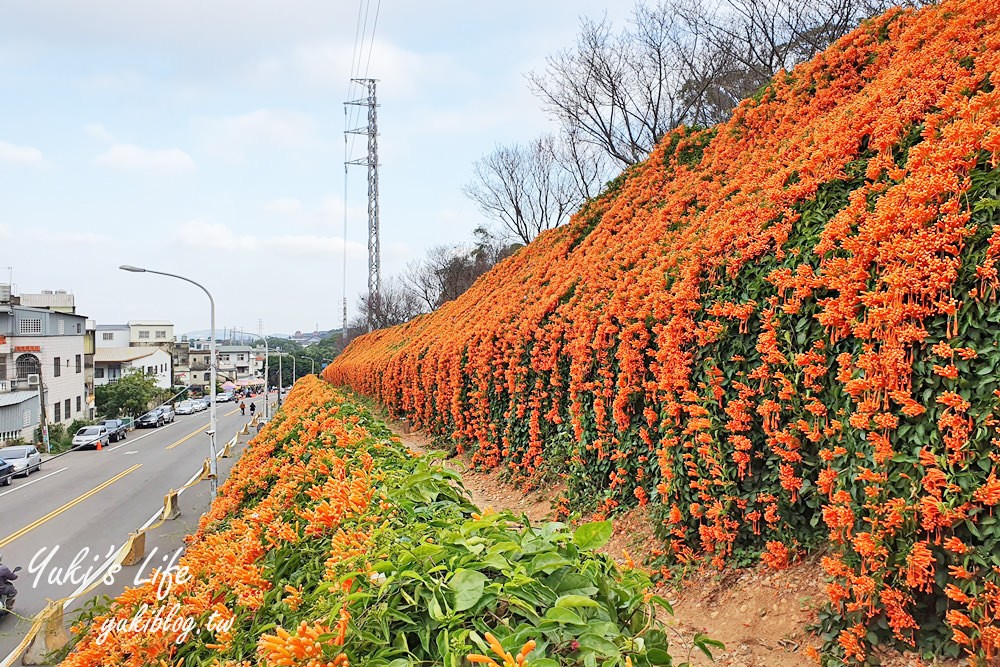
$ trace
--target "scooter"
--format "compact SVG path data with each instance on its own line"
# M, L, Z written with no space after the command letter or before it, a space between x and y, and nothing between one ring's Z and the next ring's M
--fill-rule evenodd
M0 618L13 610L15 599L17 593L14 589L11 593L0 595ZM11 571L15 573L21 570L20 565Z

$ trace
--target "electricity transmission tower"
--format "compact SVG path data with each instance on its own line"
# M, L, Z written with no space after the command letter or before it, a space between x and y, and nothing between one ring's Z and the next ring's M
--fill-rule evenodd
M347 105L368 107L368 122L367 127L345 130L349 134L366 135L368 139L368 149L366 158L346 161L350 165L368 166L368 248L369 252L368 271L368 328L370 332L373 328L373 312L380 296L381 273L380 258L380 240L378 194L377 116L376 79L352 79L353 82L366 85L368 92L367 98L346 102Z

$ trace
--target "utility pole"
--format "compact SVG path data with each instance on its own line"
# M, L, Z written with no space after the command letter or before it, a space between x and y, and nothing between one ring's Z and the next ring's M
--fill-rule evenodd
M368 212L369 230L368 248L369 252L368 279L368 298L369 302L368 325L369 331L373 329L372 312L372 304L379 300L381 278L378 191L377 118L376 79L352 79L353 82L367 85L368 93L367 98L346 102L345 105L363 106L368 108L368 122L367 127L345 130L349 134L367 135L368 139L368 151L364 159L348 160L346 164L364 166L368 166ZM346 325L346 299L345 301L345 327Z

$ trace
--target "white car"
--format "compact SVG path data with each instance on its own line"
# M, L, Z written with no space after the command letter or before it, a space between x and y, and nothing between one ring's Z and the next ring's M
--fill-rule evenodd
M217 403L224 402L230 402L234 400L234 394L229 392L225 392L217 395L216 400Z
M27 476L32 472L39 470L41 465L41 455L34 446L28 445L26 446L18 446L8 447L0 449L0 458L10 463L14 466L14 476Z
M101 447L107 447L110 443L110 438L107 428L103 426L95 425L79 429L72 439L71 444L74 449L81 449L85 447L92 447L96 449L99 442Z
M191 400L185 400L176 404L175 412L179 415L183 415L192 414L196 411L195 402Z
M194 402L195 411L198 412L203 411L208 409L210 401L208 398L202 398L200 399L196 399L192 402Z

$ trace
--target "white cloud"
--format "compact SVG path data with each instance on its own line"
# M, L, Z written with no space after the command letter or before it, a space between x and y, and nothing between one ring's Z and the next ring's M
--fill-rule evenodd
M198 218L181 224L177 229L176 238L177 242L186 247L199 249L241 251L253 251L258 245L258 241L253 235L238 235L226 225L213 221L209 218Z
M92 137L103 141L114 142L114 137L102 124L96 123L92 123L85 126L85 130L88 135Z
M42 153L39 149L30 146L18 145L0 141L0 162L4 162L29 166L39 168L47 166L47 163Z
M262 109L241 115L203 120L199 122L205 137L205 146L213 153L236 159L243 157L249 150L257 147L300 148L310 145L315 141L315 123L309 115L297 112Z
M111 237L101 234L97 234L89 232L70 232L34 229L28 232L27 236L36 241L55 244L76 246L80 245L85 246L95 246L101 244L111 242Z
M146 83L145 77L137 72L131 71L110 73L98 73L85 76L75 79L75 84L85 90L99 92L127 92L136 91L144 87Z
M282 216L292 216L299 213L302 209L302 204L298 199L292 198L278 198L265 203L264 210L269 213Z
M343 257L345 246L344 238L338 237L330 237L314 235L289 235L273 237L264 241L262 245L264 249L283 255L294 257L316 257L325 259L331 262L339 261ZM366 256L367 250L359 244L354 242L347 242L347 249L348 259L357 259Z
M361 57L365 60L353 76L363 75L369 62L376 68L370 71L379 81L380 97L406 97L418 94L431 85L444 84L455 86L466 86L474 84L478 78L451 56L435 53L420 53L403 48L391 42L376 39L370 57L367 51ZM313 43L295 47L290 59L290 68L308 85L342 90L352 75L353 48L349 48L346 42L336 43ZM283 73L284 68L270 59L259 62L255 71L275 76ZM368 91L360 84L353 84L350 95L363 99Z
M94 158L94 163L100 166L111 168L135 171L154 171L159 172L192 170L196 167L194 161L189 154L179 149L146 149L130 144L117 144Z

